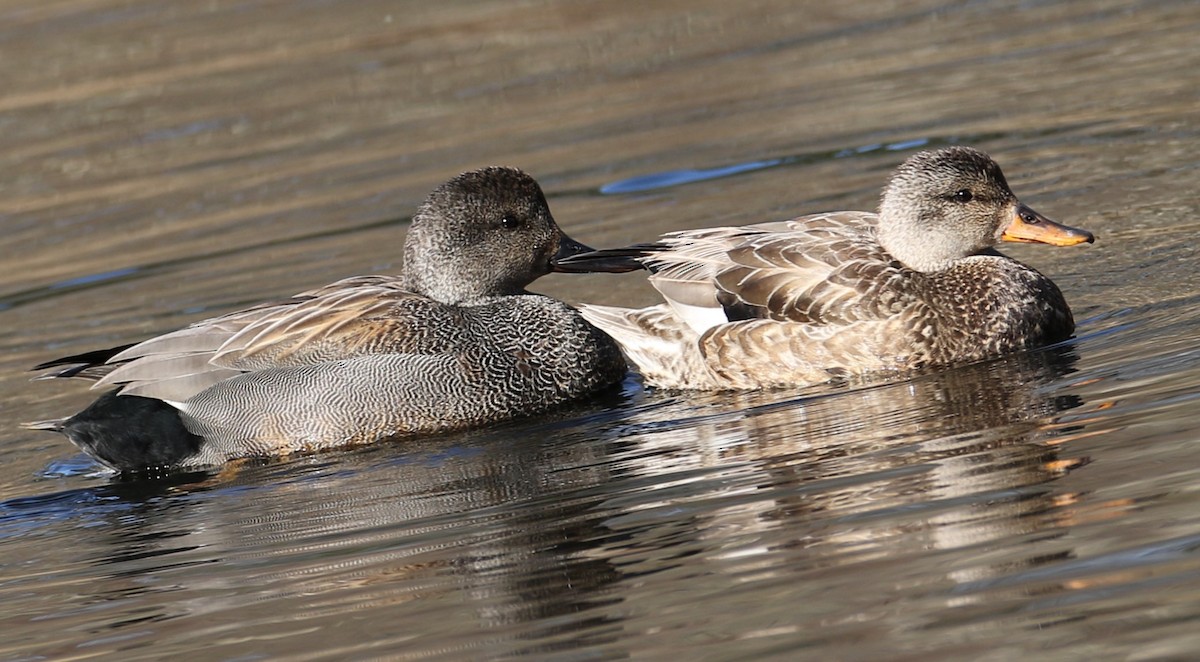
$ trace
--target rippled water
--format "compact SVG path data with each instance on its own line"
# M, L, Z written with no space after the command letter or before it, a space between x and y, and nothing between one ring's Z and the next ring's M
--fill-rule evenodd
M4 443L0 496L0 658L451 659L1193 659L1200 648L1200 302L1193 236L1200 199L1200 6L1188 1L795 3L791 2L306 3L65 1L0 6L0 56L8 65L0 105L0 438ZM576 239L602 246L647 240L668 229L771 220L824 209L872 207L888 171L915 148L967 142L994 154L1022 199L1051 217L1098 233L1097 245L1073 248L1017 247L1009 252L1053 276L1076 310L1079 338L1060 347L888 381L739 395L647 392L631 377L620 392L543 417L477 431L293 459L157 484L117 484L59 437L19 429L18 422L69 414L92 398L82 387L27 381L27 367L55 356L136 340L212 314L355 274L397 270L405 220L429 188L459 171L489 163L518 164L542 180L558 220ZM653 293L634 275L548 277L537 288L570 301L651 303Z

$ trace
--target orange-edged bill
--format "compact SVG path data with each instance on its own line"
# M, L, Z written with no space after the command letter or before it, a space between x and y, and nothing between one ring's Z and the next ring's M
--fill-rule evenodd
M1055 222L1045 217L1024 204L1020 202L1016 207L1013 219L1005 229L1001 237L1003 241L1026 243L1041 243L1059 246L1068 246L1086 242L1091 244L1095 239L1093 234L1085 230L1069 227Z

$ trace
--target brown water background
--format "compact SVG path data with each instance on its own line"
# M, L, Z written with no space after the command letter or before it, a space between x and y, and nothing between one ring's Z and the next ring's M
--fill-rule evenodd
M804 2L352 2L28 0L0 3L0 624L0 659L496 659L1195 659L1200 653L1200 324L1194 242L1200 198L1200 4L1188 1ZM647 393L631 378L621 394L540 418L475 432L294 459L195 485L118 486L60 437L21 430L19 422L71 414L95 396L81 386L28 381L28 367L52 357L141 339L211 315L355 274L398 271L406 219L430 188L460 171L492 163L521 166L542 181L560 224L577 239L599 247L648 240L669 229L767 221L819 210L873 208L888 171L916 148L966 143L993 153L1022 199L1050 217L1097 233L1095 246L1008 250L1056 279L1077 313L1079 339L1065 347L881 384L732 396ZM633 276L548 276L535 289L575 302L649 304L653 292Z

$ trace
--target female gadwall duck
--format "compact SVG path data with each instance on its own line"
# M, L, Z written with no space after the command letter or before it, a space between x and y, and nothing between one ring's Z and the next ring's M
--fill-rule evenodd
M585 318L615 338L651 386L687 389L744 389L815 384L840 376L972 360L1067 339L1075 329L1072 315L1059 289L1044 275L991 249L1001 240L1068 245L1094 241L1090 233L1056 224L1018 201L997 164L985 153L962 146L915 154L896 170L884 191L879 212L834 212L757 225L683 231L668 234L656 243L578 255L563 261L558 268L573 271L623 271L644 267L651 271L650 281L668 303L639 310L588 305L581 308Z
M618 347L565 303L523 290L535 279L556 269L557 260L589 249L561 233L535 180L519 170L493 167L462 174L434 190L416 213L405 244L403 276L357 276L283 300L216 317L134 345L57 359L34 369L60 368L46 377L83 377L115 389L72 418L31 424L34 428L58 431L102 463L123 473L215 465L236 457L274 455L365 443L401 435L458 429L539 412L621 381L627 369Z

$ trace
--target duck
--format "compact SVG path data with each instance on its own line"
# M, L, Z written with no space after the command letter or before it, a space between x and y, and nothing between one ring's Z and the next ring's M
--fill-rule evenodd
M964 145L914 153L895 169L883 191L878 211L837 211L744 226L684 230L669 233L652 243L578 254L561 261L558 268L572 272L620 272L643 268L665 302L643 309L581 305L582 316L615 339L648 386L671 389L736 390L807 386L873 373L901 373L929 366L973 361L1063 341L1074 333L1074 319L1062 292L1048 277L994 249L1001 241L1064 246L1095 242L1093 233L1056 223L1021 202L1012 192L999 165L986 153Z
M493 166L463 173L433 190L415 213L404 245L402 274L358 276L205 320L138 343L59 358L36 366L41 379L83 378L107 392L75 416L27 424L29 428L59 432L101 464L121 474L144 475L217 466L237 458L270 457L371 443L391 438L464 429L540 413L620 383L628 369L618 346L566 303L525 289L534 280L555 270L558 259L592 250L567 236L557 225L538 182L519 169Z

